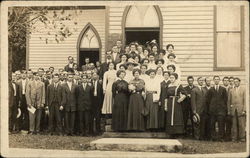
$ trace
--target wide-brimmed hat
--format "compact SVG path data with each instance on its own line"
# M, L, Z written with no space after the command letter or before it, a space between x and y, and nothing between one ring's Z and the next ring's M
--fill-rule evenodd
M193 118L193 122L198 124L200 122L200 118L199 114L196 113L194 114L192 120Z
M151 71L152 72L156 73L156 70L154 69L150 69L145 72L147 73L145 74L150 75Z
M137 66L138 65L133 58L129 58L126 64L126 66L130 65L131 63L133 66Z

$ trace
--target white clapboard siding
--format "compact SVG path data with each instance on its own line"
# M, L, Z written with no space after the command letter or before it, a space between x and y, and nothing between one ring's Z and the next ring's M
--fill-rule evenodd
M162 14L163 24L163 48L166 49L166 45L170 43L175 46L175 52L178 57L178 63L180 67L181 71L181 83L187 84L186 78L192 74L196 80L198 76L202 76L207 77L215 75L226 76L236 76L242 79L243 84L245 81L245 73L242 73L242 71L214 71L214 13L213 6L159 6Z
M125 6L110 6L109 9L109 32L110 34L115 33L121 34L122 32L122 19L125 8Z
M67 26L71 29L75 28L76 31L73 30L73 34L69 37L59 43L56 42L54 38L55 33L52 29L49 36L47 33L49 31L45 29L42 25L38 23L36 27L41 32L33 31L29 40L29 49L28 60L29 68L34 69L41 67L47 68L51 66L55 66L55 69L62 68L67 64L67 57L72 55L75 59L77 63L77 41L80 33L86 25L87 23L91 23L95 28L100 36L101 40L102 49L101 50L103 55L105 52L105 13L105 9L90 9L86 10L82 10L81 14L78 9L78 16L73 20L67 22ZM70 13L74 15L74 10L66 10L65 13ZM47 45L44 38L48 38L48 43ZM77 25L74 24L74 21L76 21ZM49 12L52 14L53 11Z

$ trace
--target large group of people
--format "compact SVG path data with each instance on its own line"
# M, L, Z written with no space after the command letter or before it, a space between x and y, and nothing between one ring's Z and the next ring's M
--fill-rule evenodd
M220 85L221 77L216 75L214 76L201 76L197 78L197 86L193 84L196 79L192 76L187 76L187 86L183 86L180 79L181 71L177 57L174 51L174 45L170 44L166 45L166 50L160 49L155 41L148 42L144 45L133 42L123 48L121 41L117 41L110 51L106 52L105 62L101 63L98 61L93 64L87 56L84 60L84 65L80 66L75 63L73 57L69 56L67 65L57 71L52 67L45 71L44 68L39 68L36 72L32 70L20 70L12 74L12 79L10 91L9 128L10 132L18 132L21 130L27 130L29 134L38 134L42 131L46 131L50 134L87 136L103 132L101 126L101 119L112 119L112 130L118 132L133 131L140 132L144 131L155 132L166 132L173 138L181 136L191 136L198 140L241 141L245 141L246 136L245 132L246 116L246 111L245 88L240 85L241 80L237 77L230 77L224 76L222 80L223 85Z

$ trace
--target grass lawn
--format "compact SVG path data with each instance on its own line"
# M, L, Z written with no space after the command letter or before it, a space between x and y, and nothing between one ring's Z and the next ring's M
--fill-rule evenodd
M89 143L94 140L102 138L101 136L91 137L69 136L61 136L39 135L31 135L15 134L11 134L10 136L9 134L9 139L10 147L13 148L26 148L45 149L49 149L82 150L89 150ZM184 154L201 154L218 153L241 152L245 152L246 150L246 143L238 142L240 143L234 142L216 142L204 141L200 141L189 139L178 139L183 145L183 151L180 151Z

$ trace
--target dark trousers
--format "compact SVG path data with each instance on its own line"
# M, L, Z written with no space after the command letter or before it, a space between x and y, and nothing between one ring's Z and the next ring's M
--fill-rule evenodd
M60 114L60 109L59 111L60 104L59 106L58 102L52 102L51 106L49 106L49 130L50 132L54 132L56 131L61 133L62 131L62 126Z
M19 131L19 125L17 117L18 109L17 105L11 105L13 106L9 108L9 131L13 131L14 129L18 131Z
M226 140L230 140L231 138L232 123L232 116L228 115L225 117L225 138Z
M225 131L225 116L221 115L210 115L210 119L211 139L214 140L222 140L224 139ZM218 135L217 137L215 126L216 122L218 122Z
M182 106L183 114L184 130L185 134L191 135L194 136L194 129L193 124L192 113L191 104L183 104ZM192 131L188 130L188 119L190 119L191 123L191 130Z
M88 110L84 111L78 111L79 121L79 125L81 134L84 135L86 134L89 135L93 133L92 118L91 112Z
M99 133L101 132L101 111L102 107L101 109L102 103L100 101L100 97L94 97L93 100L92 104L93 102L93 127L95 127L96 131L94 132Z
M41 119L42 109L36 109L35 113L33 115L30 111L29 114L29 124L30 122L29 127L29 131L32 132L40 132L40 123Z
M49 126L49 116L45 113L45 109L42 109L41 120L41 131L47 131Z
M67 134L71 134L72 135L74 131L75 117L75 113L77 112L73 111L65 111L65 130Z
M27 109L27 104L26 100L25 95L22 95L21 98L21 105L20 109L21 111L21 115L19 121L19 123L21 130L29 130L29 113Z
M62 128L62 131L63 133L67 131L66 130L65 123L66 125L65 118L65 110L63 109L64 110L60 110L60 116Z
M195 139L200 140L204 140L205 138L205 131L206 133L205 129L206 121L205 123L206 119L206 118L204 114L200 114L199 117L200 115L200 122L198 124L194 123L194 135Z

